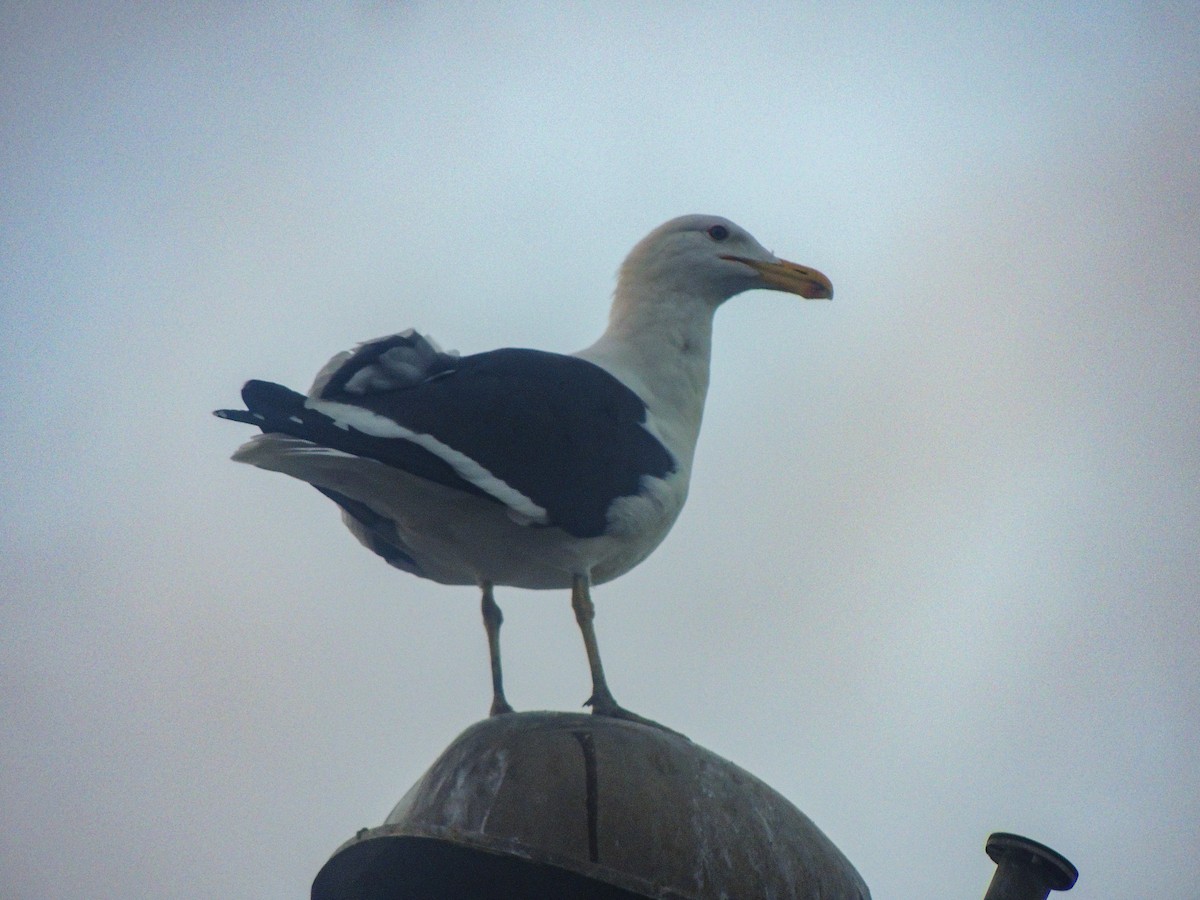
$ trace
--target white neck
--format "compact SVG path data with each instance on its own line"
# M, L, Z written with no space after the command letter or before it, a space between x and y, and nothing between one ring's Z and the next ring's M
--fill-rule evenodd
M575 354L609 371L639 395L649 408L648 424L668 446L685 469L689 470L698 436L709 379L713 317L719 301L709 303L685 293L664 293L641 286L620 284L615 296L607 329L593 345Z

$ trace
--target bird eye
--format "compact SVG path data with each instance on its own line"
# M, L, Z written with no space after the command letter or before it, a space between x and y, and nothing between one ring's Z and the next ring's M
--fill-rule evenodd
M707 234L714 240L719 242L725 240L729 235L729 230L723 225L719 224L712 226L707 230Z

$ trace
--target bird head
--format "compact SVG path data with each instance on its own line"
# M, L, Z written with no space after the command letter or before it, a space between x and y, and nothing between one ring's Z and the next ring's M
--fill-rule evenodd
M688 215L671 220L655 229L634 247L621 268L617 292L686 294L702 299L715 306L735 295L751 289L768 289L796 294L807 299L832 299L833 289L830 280L817 270L778 258L741 227L723 217L706 215Z

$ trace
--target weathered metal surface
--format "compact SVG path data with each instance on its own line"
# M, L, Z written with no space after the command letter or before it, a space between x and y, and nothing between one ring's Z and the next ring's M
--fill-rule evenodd
M520 713L494 717L467 728L400 801L381 827L363 831L337 851L313 883L313 900L373 897L501 897L534 896L616 898L643 897L709 900L720 898L775 898L779 900L867 900L870 893L857 872L826 836L790 802L759 779L674 732L604 717L562 713ZM453 879L475 878L476 887L459 890L444 882L406 892L405 883L440 868ZM507 878L532 885L515 892ZM438 854L448 855L443 865L430 862ZM571 881L547 887L552 877Z
M1074 885L1078 877L1078 870L1064 857L1048 847L1028 838L1008 833L993 833L984 846L989 857L998 865L984 900L1046 900L1051 891L1067 891Z

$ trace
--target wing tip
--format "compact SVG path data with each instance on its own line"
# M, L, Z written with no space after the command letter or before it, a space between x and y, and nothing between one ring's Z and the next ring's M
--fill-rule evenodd
M212 415L221 419L254 425L260 425L265 421L265 417L260 414L254 413L248 410L224 409L212 410Z

